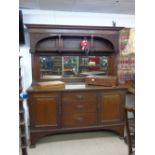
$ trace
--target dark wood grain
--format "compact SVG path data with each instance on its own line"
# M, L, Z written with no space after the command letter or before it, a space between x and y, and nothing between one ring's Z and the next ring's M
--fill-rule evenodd
M32 144L36 144L37 140L35 136L35 142L34 140L35 132L39 137L38 132L42 135L46 134L47 131L52 134L55 133L81 131L86 131L86 127L89 130L107 129L112 130L120 134L120 136L123 136L124 126L124 117L123 108L125 101L125 94L128 89L122 88L113 88L109 89L104 87L100 87L100 89L96 89L90 86L89 90L85 89L78 90L66 89L59 89L59 92L57 89L49 90L42 90L42 92L36 91L35 92L36 88L30 91L28 91L29 97L28 103L29 107L30 115L30 132L33 132L30 137ZM116 130L116 125L118 127ZM84 130L81 128L85 128Z
M38 82L43 81L40 76L40 56L65 56L63 55L72 56L84 56L87 54L80 48L80 42L85 36L90 42L90 56L108 56L108 75L117 76L117 56L119 52L119 32L123 27L105 27L91 26L49 25L45 25L29 24L31 25L26 25L30 34L30 52L32 56L32 84L28 90L28 104L30 116L30 140L31 146L36 144L38 140L45 136L52 134L65 133L78 132L102 130L108 130L116 132L122 137L124 133L124 115L123 108L125 101L125 94L128 88L115 85L113 87L93 86L86 86L82 88L78 88L70 89L72 88L49 89L39 89L33 86ZM85 83L85 77L67 78L63 77L59 80L66 82L72 82L76 83L81 82Z
M32 76L33 82L41 80L40 75L40 64L39 59L38 57L42 55L57 56L85 56L86 54L82 49L81 51L80 42L85 36L89 40L91 44L90 48L90 52L89 55L92 56L101 56L105 55L109 57L108 64L108 75L116 75L117 71L116 63L117 63L116 59L119 52L119 31L124 28L122 27L110 27L90 26L86 26L56 25L46 25L28 24L27 27L30 34L30 51L32 55Z

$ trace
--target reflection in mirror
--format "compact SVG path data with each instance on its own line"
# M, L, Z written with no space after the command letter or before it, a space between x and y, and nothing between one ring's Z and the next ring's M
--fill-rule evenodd
M54 57L55 56L41 56L40 59L40 74L42 79L47 78L47 79L50 78L54 78L61 77L62 75L62 58L58 56Z
M64 77L73 76L78 76L79 71L78 73L79 63L79 57L77 56L63 56L62 58L64 66L63 64L63 75Z
M83 77L89 75L105 75L107 74L108 64L108 57L106 56L40 56L40 73L41 79L56 79L64 77Z

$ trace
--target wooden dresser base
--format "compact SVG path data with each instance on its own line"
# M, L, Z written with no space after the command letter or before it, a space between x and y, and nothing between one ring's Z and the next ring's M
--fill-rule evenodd
M113 88L113 87L108 88L102 87L88 87L79 90L77 89L67 89L51 90L47 91L43 90L35 90L29 91L29 100L28 100L30 119L30 145L34 147L38 140L46 136L55 134L81 132L88 131L108 130L115 132L121 136L119 137L124 137L124 113L123 108L125 104L125 97L126 89L118 87Z
M56 134L71 133L81 132L92 131L111 131L117 134L122 138L124 137L124 124L118 124L120 125L104 126L96 126L89 128L87 127L71 129L60 129L44 130L31 130L30 133L30 147L33 148L35 147L37 142L41 139L47 136Z

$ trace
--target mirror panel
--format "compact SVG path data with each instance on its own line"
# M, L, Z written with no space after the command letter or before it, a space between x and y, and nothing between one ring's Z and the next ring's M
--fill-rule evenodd
M66 77L82 77L90 75L107 75L108 63L108 56L40 56L40 75L41 79L58 79Z

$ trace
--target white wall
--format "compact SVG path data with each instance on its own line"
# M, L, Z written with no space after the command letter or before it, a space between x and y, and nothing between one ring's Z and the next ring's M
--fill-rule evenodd
M25 24L46 24L65 25L81 25L100 26L112 26L112 21L114 21L116 22L116 26L130 27L134 27L135 25L135 16L133 15L110 14L96 13L73 12L53 11L30 10L29 10L22 10L23 14L23 19ZM29 52L29 42L28 35L26 32L26 45L21 47L20 48L21 55L23 55L22 65L23 69L24 80L23 85L24 83L24 89L27 89L30 85L32 80L31 73L31 56Z
M21 69L22 77L23 77L22 80L23 90L25 91L30 85L32 81L32 77L31 64L31 55L29 51L30 47L29 46L29 35L26 29L25 31L25 41L26 41L25 45L20 46L20 55L24 56L23 57L21 60L20 65L21 63L21 67L22 71Z
M117 26L132 27L134 27L135 21L135 16L133 15L114 14L95 13L77 12L73 12L55 11L50 11L32 10L23 10L24 20L25 23L45 24L72 25L83 25L102 26L112 26L112 21L115 21Z

